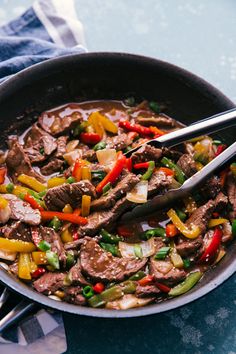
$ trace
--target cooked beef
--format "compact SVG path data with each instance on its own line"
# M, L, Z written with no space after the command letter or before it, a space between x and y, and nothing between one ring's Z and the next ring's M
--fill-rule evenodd
M74 287L75 286L72 286L65 289L65 296L64 300L68 302L76 305L80 305L81 306L86 305L86 300L84 296L82 294L82 288L78 286Z
M138 284L136 288L135 296L143 298L141 297L157 296L161 294L161 291L154 285L150 285L142 286Z
M93 198L96 198L96 193L95 188L90 181L86 180L82 180L82 181L70 184L65 184L51 188L47 192L44 199L46 205L49 210L62 210L66 204L70 204L74 208L79 207L83 194L89 195Z
M231 224L229 222L225 222L222 226L223 235L222 238L222 242L224 243L229 241L233 239L232 228Z
M215 204L213 200L209 200L207 203L198 208L194 211L186 222L185 225L191 228L193 226L197 226L200 228L201 232L204 232L206 229L209 221L215 208Z
M96 162L97 160L96 150L95 152L93 149L89 149L89 150L83 152L82 158L91 162Z
M9 264L9 268L10 272L16 276L18 276L18 259L16 259L10 266Z
M164 147L162 149L162 155L171 159L178 160L183 154L183 153L177 150L171 149Z
M88 285L89 283L84 277L81 272L81 267L80 260L78 259L76 264L71 268L68 274L68 277L72 284L75 285Z
M187 177L191 177L193 175L197 172L197 169L196 164L192 156L191 156L187 154L183 154L179 159L177 162L177 164L181 169Z
M192 154L193 156L195 152L193 144L189 142L185 142L183 143L184 147L184 151L188 154L192 156Z
M30 130L28 132L24 138L24 143L25 141L24 148L25 152L27 153L31 162L31 163L35 163L43 161L56 150L57 146L56 139L46 132L43 129L39 128L37 124L34 124Z
M128 134L124 133L121 134L116 136L108 137L106 140L106 148L112 148L119 151L122 150L123 150L128 147L128 146L132 144L132 140L129 136Z
M2 236L11 239L15 239L30 242L32 242L32 239L30 229L28 225L20 221L14 221L12 222L7 224L1 227L0 228L0 236Z
M17 139L12 139L10 143L10 148L7 155L6 162L8 168L8 172L10 173L12 178L14 182L17 182L17 178L20 174L24 174L37 178L39 181L44 182L43 177L32 168L30 160L26 153L25 153L23 148L20 144Z
M154 171L149 181L148 186L148 196L152 196L152 195L156 194L164 189L169 187L170 186L172 182L172 178L171 176L167 176L163 171L157 171L159 170L155 171Z
M61 272L49 272L44 274L40 277L40 278L33 282L33 285L36 290L40 293L52 294L53 293L58 290L63 288L64 284L64 281L66 274Z
M162 150L146 144L146 145L143 146L134 153L131 155L133 164L140 163L138 162L143 162L152 160L157 161L161 158L162 154Z
M41 238L47 242L51 245L51 251L57 253L59 259L63 264L63 266L66 266L66 253L64 248L60 237L56 231L52 228L43 226L40 226L38 229L38 236L40 240Z
M142 125L147 126L167 127L177 127L182 126L175 120L163 114L159 114L161 115L150 117L142 117L140 116L136 118L136 122Z
M80 257L82 272L93 280L96 281L112 282L113 281L121 281L130 276L134 274L145 266L147 262L147 258L141 259L127 258L123 258L115 257L109 252L104 251L95 240L87 237L81 248Z
M132 173L125 173L125 174L117 184L114 188L111 189L107 195L103 196L102 196L98 199L94 200L91 204L91 209L93 210L97 210L108 209L114 206L117 200L124 196L128 192L139 182L139 177Z
M83 243L83 239L79 239L69 242L65 243L64 246L65 250L75 250L79 248L82 244Z
M68 139L68 136L61 136L57 138L56 142L57 146L57 150L55 156L59 158L63 157L63 156L66 152L66 147Z
M8 194L4 194L3 196L7 201L8 199L10 210L11 208L11 213L10 218L14 220L18 220L27 223L25 224L36 225L40 224L41 220L41 215L38 209L33 209L28 203L23 201L15 196L16 195Z
M78 232L81 236L88 235L92 236L96 235L99 231L100 229L108 227L118 219L122 213L123 213L131 207L132 203L127 200L126 197L124 197L116 203L112 209L103 211L96 211L90 214L87 218L88 223L86 225L79 227Z
M195 255L203 244L203 240L201 236L199 236L199 237L193 240L191 240L184 238L180 238L178 243L176 246L176 248L179 254L183 257L188 257L195 253Z
M40 168L41 173L46 176L53 174L53 173L61 171L63 169L64 161L59 159L55 157L53 157L53 158L49 160L49 162Z
M174 267L171 263L172 262L164 261L158 261L153 258L151 258L150 263L150 273L154 276L155 280L161 283L168 285L168 286L172 286L184 280L187 274L184 270L181 270Z
M217 195L221 190L221 186L219 178L216 176L212 176L214 177L209 178L200 189L200 192L206 200L210 198L215 198Z
M228 198L229 197L225 196L221 191L217 196L214 201L215 203L215 208L218 212L219 211L223 209L227 206L228 202Z
M64 134L72 130L77 124L81 123L83 119L82 118L81 114L78 112L73 112L72 114L61 117L60 116L55 114L56 113L50 114L50 112L45 112L40 116L38 121L42 128L46 131L54 136L56 136Z
M236 218L236 180L232 174L233 173L230 173L227 178L226 183L226 188L229 201L232 208L232 210L229 214L231 219L232 220Z

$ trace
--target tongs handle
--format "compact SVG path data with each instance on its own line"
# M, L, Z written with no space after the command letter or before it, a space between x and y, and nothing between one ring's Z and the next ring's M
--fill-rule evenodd
M228 161L233 158L236 154L236 142L235 142L231 145L219 155L211 161L199 171L187 180L184 183L180 188L182 191L189 192L193 190L199 185L216 170L218 169Z

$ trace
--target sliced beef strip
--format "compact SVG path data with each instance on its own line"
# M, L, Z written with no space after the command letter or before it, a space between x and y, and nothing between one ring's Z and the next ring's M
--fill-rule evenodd
M168 158L176 160L180 159L180 158L183 154L183 153L177 150L166 148L168 147L163 147L162 150L162 155Z
M77 112L73 112L72 114L61 117L58 115L54 114L50 114L50 112L44 112L40 116L38 121L41 127L50 134L54 136L57 136L62 135L68 132L74 128L77 124L81 123L83 119L82 118L81 113Z
M146 145L143 146L134 153L131 156L133 164L144 162L152 160L157 161L161 158L162 154L162 150L146 144Z
M43 161L56 150L57 146L56 139L42 129L36 124L34 124L30 130L29 130L24 138L24 143L25 141L24 148L25 152L27 153L30 159L31 163L35 163ZM43 153L40 152L41 149L43 149Z
M11 213L10 218L14 220L18 220L31 225L39 225L41 221L41 215L38 209L33 209L28 203L23 201L15 196L16 195L8 194L3 194L3 196L7 201L8 199L10 210L11 208Z
M117 202L112 209L103 211L96 211L90 214L87 218L88 223L86 225L82 226L79 227L78 232L80 236L84 236L86 235L93 236L97 234L102 228L107 228L118 219L121 215L122 214L131 207L132 203L127 200L125 196Z
M32 242L32 239L30 229L28 225L20 221L13 221L15 222L11 222L5 225L0 228L0 236L2 236L6 238L20 240L28 242Z
M63 156L66 152L66 147L68 139L68 136L61 136L57 138L56 142L57 146L57 150L55 154L55 157L60 158L64 157Z
M212 177L208 179L200 189L201 196L202 194L206 200L213 198L214 198L220 193L221 189L220 179L216 176L212 176Z
M183 257L189 257L193 254L196 254L202 246L203 245L203 241L202 236L199 236L199 237L193 240L191 240L184 238L180 238L177 245L176 244L176 248L179 254Z
M89 149L89 150L84 151L82 157L82 158L91 162L96 162L97 160L96 150L95 152L93 149Z
M52 228L43 226L40 226L38 230L39 232L39 238L41 238L47 242L51 245L51 251L57 253L59 259L63 264L64 268L66 265L66 253L62 242L60 237L56 231Z
M87 304L85 303L87 303L85 298L82 294L82 288L78 286L72 286L65 289L65 297L64 299L65 301L73 304L82 306Z
M81 248L80 257L82 272L93 280L96 281L106 281L104 282L121 281L127 277L131 276L144 267L147 263L147 259L123 258L115 257L109 252L104 251L95 240L87 237Z
M186 226L191 228L193 226L198 226L203 234L203 231L204 233L206 229L209 221L215 208L215 203L213 200L209 200L207 203L198 208L194 211L186 222Z
M46 176L48 176L56 172L58 172L62 171L64 165L64 161L58 158L54 157L48 161L46 165L45 163L40 169L41 173Z
M164 114L160 114L157 116L147 117L143 117L139 116L136 118L136 122L139 124L146 126L166 127L171 127L169 128L177 127L181 127L182 125L174 119Z
M229 201L232 208L232 211L228 214L230 215L230 219L232 220L236 218L236 180L232 174L233 173L229 173L229 174L226 180L226 188Z
M216 197L214 201L215 203L215 207L216 211L220 211L226 207L228 203L228 198L229 197L225 196L221 191Z
M222 226L223 235L222 238L222 242L225 243L232 240L233 239L232 228L231 224L229 222L225 222Z
M107 195L103 196L102 196L98 199L94 200L91 204L91 210L95 210L94 211L98 210L108 209L114 206L117 200L124 196L127 192L131 191L134 186L140 181L139 177L132 173L125 173L115 187L111 189Z
M128 147L128 146L132 144L132 140L129 136L129 135L125 133L120 133L122 134L106 138L106 148L108 148L118 150L123 150Z
M6 162L8 169L8 171L12 178L15 183L17 182L17 177L21 174L25 174L34 177L38 180L42 182L44 181L43 177L32 168L31 163L29 158L22 147L17 139L12 139L10 143L10 148L7 155Z
M71 281L73 285L81 285L86 286L84 285L89 285L89 282L86 280L81 271L81 267L80 260L78 259L76 264L71 268L68 274L68 277L70 281Z
M74 209L80 205L83 194L90 195L94 199L96 197L96 193L95 188L90 181L86 180L82 180L82 181L70 184L65 184L51 188L47 192L44 198L45 204L49 210L62 210L66 204L70 204Z
M50 272L43 274L40 278L33 282L33 285L36 290L40 293L51 294L58 290L63 288L64 285L64 281L66 274L61 272Z
M138 284L136 288L135 296L136 294L136 296L141 298L146 297L158 296L162 293L161 292L155 285L150 285L142 286Z
M156 194L164 189L168 188L171 184L172 182L172 178L171 176L167 176L163 171L157 171L159 170L155 171L154 172L151 177L148 184L148 195L149 197L155 194Z
M181 169L187 177L191 177L193 175L197 172L197 169L196 164L192 156L191 156L187 154L183 154L179 159L177 162L177 164Z
M150 273L154 276L155 280L161 283L165 284L169 286L173 286L182 281L186 278L187 273L183 270L178 269L174 267L173 266L170 262L166 261L158 261L153 258L151 258L149 268L150 266ZM159 264L164 262L169 263L168 265L170 269L170 270L166 272L162 272L161 269L164 267Z

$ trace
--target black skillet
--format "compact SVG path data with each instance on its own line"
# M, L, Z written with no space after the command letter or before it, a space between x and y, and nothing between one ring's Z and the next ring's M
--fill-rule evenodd
M0 111L1 131L0 144L4 145L8 134L26 128L36 119L39 112L68 102L101 99L122 99L132 95L138 100L144 99L161 101L167 108L166 113L188 125L195 121L235 107L233 103L219 91L203 80L184 70L165 62L145 57L127 54L115 53L91 53L70 56L53 59L26 69L5 82L0 87ZM230 247L225 257L216 268L205 274L203 279L189 292L180 297L159 303L136 309L121 311L83 307L62 302L58 302L36 292L31 288L0 268L0 280L10 288L41 305L76 314L98 317L131 317L148 315L162 312L176 308L199 298L211 291L222 283L234 273L236 268L236 241ZM229 144L235 141L236 128L231 128L219 134L221 138Z

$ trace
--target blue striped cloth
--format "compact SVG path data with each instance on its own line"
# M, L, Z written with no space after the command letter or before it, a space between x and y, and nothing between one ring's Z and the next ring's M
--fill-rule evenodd
M72 54L73 53L82 53L86 52L82 25L76 15L73 0L38 0L23 14L18 18L5 25L0 28L0 82L8 78L27 67L40 62L54 57ZM67 348L64 326L61 314L56 312L41 310L39 312L24 319L18 326L14 326L6 330L0 337L0 353L9 354L13 353L24 354L28 353L41 354L47 353L54 354L65 352Z

